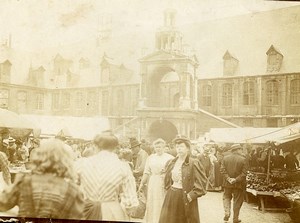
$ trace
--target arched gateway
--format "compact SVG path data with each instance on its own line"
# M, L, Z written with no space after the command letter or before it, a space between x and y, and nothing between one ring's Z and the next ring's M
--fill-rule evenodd
M198 61L195 55L191 55L183 49L182 40L182 34L175 27L175 10L166 10L164 16L164 25L156 32L155 51L139 60L140 64L140 73L141 77L140 90L139 106L137 110L137 117L120 127L119 129L125 133L127 126L133 133L141 138L149 138L151 139L159 137L163 138L168 142L178 134L185 135L191 139L195 139L207 132L213 127L236 127L233 124L198 108L198 93L196 72L198 65Z
M157 120L159 121L155 121L150 125L148 133L149 137L150 140L158 138L162 138L163 139L167 142L171 142L175 137L178 133L176 126L171 122L166 120Z

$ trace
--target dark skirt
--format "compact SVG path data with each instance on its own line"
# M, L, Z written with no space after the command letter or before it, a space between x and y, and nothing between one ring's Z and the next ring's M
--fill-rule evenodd
M222 186L223 184L223 176L220 171L220 164L219 162L215 162L214 165L214 169L215 173L214 171L215 177L214 186L217 187Z
M183 197L183 193L182 189L176 189L171 187L167 192L165 197L160 216L159 223L187 223L188 221L185 212L184 202Z

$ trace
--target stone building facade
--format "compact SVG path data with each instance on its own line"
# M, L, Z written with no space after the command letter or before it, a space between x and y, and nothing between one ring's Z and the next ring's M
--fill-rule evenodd
M20 113L31 114L69 116L106 116L110 119L112 128L119 134L153 138L160 135L169 140L177 134L184 134L192 138L196 138L202 135L212 127L233 127L242 126L265 127L281 127L300 120L300 69L290 64L289 53L293 55L293 61L300 60L300 56L295 54L296 50L288 51L277 46L276 42L271 42L261 53L264 59L257 66L261 67L263 71L244 75L245 59L234 54L234 50L226 49L220 58L223 75L216 77L208 77L197 73L205 65L196 55L185 52L183 45L183 34L175 28L175 10L165 10L164 25L157 30L155 37L155 50L139 59L140 67L138 74L121 63L117 64L106 53L99 57L96 64L99 81L93 86L81 87L80 71L90 72L91 61L81 56L77 63L58 54L49 62L52 66L29 66L28 71L28 79L26 84L14 84L11 80L11 69L17 70L17 62L10 58L0 57L0 107ZM290 9L293 15L300 10L300 6ZM47 73L51 75L50 82L45 84ZM271 12L277 14L287 15L285 11ZM286 69L292 66L296 69ZM298 20L294 25L300 24ZM75 64L78 69L74 69Z

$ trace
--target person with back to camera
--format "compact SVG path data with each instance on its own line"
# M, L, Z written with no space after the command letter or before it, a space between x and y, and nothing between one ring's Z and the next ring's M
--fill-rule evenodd
M146 207L145 222L150 223L158 223L162 205L164 200L165 195L164 186L164 167L168 161L174 158L171 154L165 153L165 149L166 143L163 139L159 138L152 143L155 153L150 155L147 159L145 167L143 176L139 187L139 191L143 190L147 183L147 196Z
M141 143L135 138L130 138L130 149L132 150L132 154L133 168L133 174L136 180L136 184L138 188L139 187L141 179L142 178L146 162L148 155L146 151L142 149L141 148Z
M235 144L231 146L231 154L224 157L221 166L221 172L224 177L224 181L223 185L224 189L223 199L224 211L225 212L224 221L228 223L231 213L231 201L233 197L233 223L242 222L239 219L239 215L240 209L243 203L244 199L246 181L247 167L246 158L242 154L242 148L239 144Z
M118 138L110 131L106 131L96 135L93 141L97 152L96 154L86 158L81 158L76 161L76 168L79 178L80 185L85 195L86 206L84 212L84 216L86 220L124 221L128 221L131 214L138 203L135 180L129 165L125 162L121 161L116 153L114 152L118 145Z
M5 153L1 151L0 152L0 192L7 186L11 184L11 176L9 168L9 162Z
M83 194L76 182L76 174L73 168L73 161L70 153L64 148L63 143L55 139L49 139L42 142L40 147L31 161L31 173L23 174L18 174L13 184L4 190L0 195L0 210L1 212L9 210L15 206L19 206L18 217L39 218L70 219L82 219L82 215L84 206L84 199Z
M289 170L297 170L295 169L299 168L299 162L296 156L296 153L294 149L291 149L287 155L285 157L285 161L286 169Z
M165 179L165 188L167 191L162 208L160 216L159 223L198 223L200 222L197 198L206 194L206 187L207 179L205 173L204 167L198 159L192 159L189 154L191 145L190 141L187 137L181 136L177 136L174 140L176 151L177 149L177 157L171 160L167 163L165 168L166 172Z

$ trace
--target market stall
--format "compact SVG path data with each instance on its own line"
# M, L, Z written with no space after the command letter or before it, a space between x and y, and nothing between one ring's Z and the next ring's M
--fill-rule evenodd
M4 109L0 109L0 131L4 129L6 129L9 131L9 135L15 138L20 138L25 137L32 133L34 129L38 129L38 127L32 122L26 118L18 114L8 110Z
M219 128L211 129L207 135L208 140L220 144L226 144L239 143L244 145L245 150L248 154L247 156L250 163L253 150L255 153L259 150L266 154L266 162L264 167L258 167L250 168L247 175L247 198L250 196L255 197L258 202L258 208L263 212L270 210L286 210L285 205L279 206L281 205L268 206L268 201L276 201L273 203L286 203L281 200L286 200L289 198L283 192L287 192L295 195L300 181L300 173L298 169L288 170L284 167L280 168L274 168L272 159L275 151L281 151L281 155L289 153L292 148L300 154L300 123L295 123L295 124L281 128L254 128L250 127L244 128ZM258 157L254 157L254 161L257 161ZM296 202L291 200L291 205ZM247 146L251 149L247 151Z
M66 137L70 137L74 139L92 140L95 135L105 130L110 129L110 124L108 118L104 117L82 117L60 116L56 116L34 115L22 115L22 117L26 118L36 125L41 129L40 137L52 137L60 135Z
M247 192L255 196L257 196L260 202L260 207L262 211L268 210L272 210L272 208L265 208L265 201L266 197L280 197L289 201L291 206L293 207L295 202L298 202L299 196L298 190L300 185L300 172L299 165L292 168L288 167L286 162L285 167L279 168L271 168L271 159L275 150L281 151L284 153L300 153L300 123L297 123L262 135L246 139L245 142L255 144L259 143L260 144L265 143L265 148L267 152L267 168L265 173L258 173L250 170L247 176ZM294 210L293 208L289 208L289 210Z
M16 173L24 172L28 172L25 166L26 158L24 160L20 160L16 157L19 155L21 156L23 152L27 154L25 143L27 142L29 135L35 135L35 133L39 131L38 127L32 122L26 118L18 114L8 110L4 109L0 109L0 120L1 142L1 151L5 153L8 159L9 163L9 170L13 179Z

